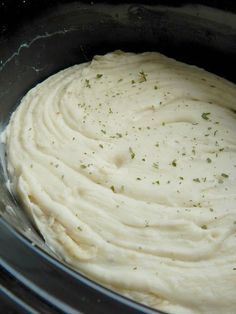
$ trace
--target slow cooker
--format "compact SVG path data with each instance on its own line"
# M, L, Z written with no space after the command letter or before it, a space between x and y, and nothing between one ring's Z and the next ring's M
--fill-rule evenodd
M96 54L101 54L118 49L135 52L148 51L158 51L181 61L199 66L230 80L236 82L236 72L234 67L236 54L236 2L211 0L193 1L116 1L16 0L0 1L0 130L2 130L22 97L28 90L47 77L64 68L89 60ZM9 184L3 144L0 149L1 153L0 174L0 313L7 313L141 313L160 313L128 299L105 288L73 270L50 251L9 190Z

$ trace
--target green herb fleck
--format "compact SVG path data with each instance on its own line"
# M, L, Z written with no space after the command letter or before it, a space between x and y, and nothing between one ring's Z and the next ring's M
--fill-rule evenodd
M104 134L106 134L106 131L102 129L101 128L101 132Z
M177 165L177 163L176 159L172 161L171 165L174 167L178 166Z
M147 81L147 75L148 74L144 73L144 71L141 71L139 72L140 78L139 82L141 83Z
M102 74L97 74L96 77L98 79L99 79L104 75Z
M86 165L82 164L80 166L81 169L86 169L88 167Z
M90 81L87 79L85 79L86 86L87 88L91 88Z
M230 176L224 173L222 173L221 176L225 178L228 178Z
M209 112L207 113L202 113L201 117L206 120L209 120L209 117L207 117L211 114Z
M98 145L100 146L98 147L103 148L103 145L101 144Z
M193 181L199 183L200 183L200 179L198 178L194 178Z
M206 159L207 163L211 163L213 161L209 158Z
M133 148L129 147L129 152L132 160L133 159L135 158L135 154L132 149Z
M153 165L154 168L159 169L159 163L158 162L154 162Z
M112 193L116 193L115 188L113 185L109 188L114 192Z
M203 225L200 227L204 230L207 230L208 229L207 225L203 224L205 225Z

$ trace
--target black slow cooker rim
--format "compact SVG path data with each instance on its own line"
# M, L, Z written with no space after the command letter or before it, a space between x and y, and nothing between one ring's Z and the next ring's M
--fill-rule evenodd
M99 4L109 4L116 5L127 3L127 1L121 0L97 0L93 1L83 0L78 1L66 0L53 0L49 1L45 0L37 1L39 0L32 0L29 2L25 0L17 0L13 1L9 0L5 0L2 4L0 8L0 18L1 22L0 35L0 39L9 35L13 31L17 28L22 26L26 17L28 21L33 20L41 14L42 14L47 10L58 4L66 4L74 2L78 2L92 5ZM230 12L236 12L236 3L231 0L193 0L189 1L185 0L158 0L158 4L156 0L130 0L129 3L137 4L136 3L147 5L156 5L156 4L165 6L180 7L187 4L208 6L217 9ZM9 11L10 13L11 18L9 20Z

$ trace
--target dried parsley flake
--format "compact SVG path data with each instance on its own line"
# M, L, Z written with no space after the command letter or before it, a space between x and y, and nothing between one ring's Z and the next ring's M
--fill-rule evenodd
M140 71L139 74L140 78L139 82L141 83L147 81L147 74L143 72L145 71Z
M112 193L116 193L115 188L113 185L109 188L114 192Z
M209 120L209 117L208 117L210 114L210 112L205 112L207 113L202 113L201 117L205 120Z
M91 88L90 81L87 79L85 79L85 85L87 88Z
M135 158L135 154L132 149L133 148L129 147L129 152L132 160L133 159Z
M154 168L159 169L159 163L158 162L154 162L153 165Z
M177 163L176 159L172 161L171 165L174 167L178 166L177 165Z
M222 173L221 176L225 178L228 178L230 176L224 173Z

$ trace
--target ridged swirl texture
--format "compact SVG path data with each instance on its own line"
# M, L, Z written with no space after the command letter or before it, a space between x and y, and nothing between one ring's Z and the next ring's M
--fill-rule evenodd
M95 56L91 62L73 66L50 77L28 92L11 118L2 139L6 144L8 168L14 191L50 247L68 263L91 278L127 296L152 307L172 313L218 313L233 314L236 310L236 199L235 187L236 179L236 90L234 84L196 67L183 64L154 52L136 54L117 51L103 56Z

